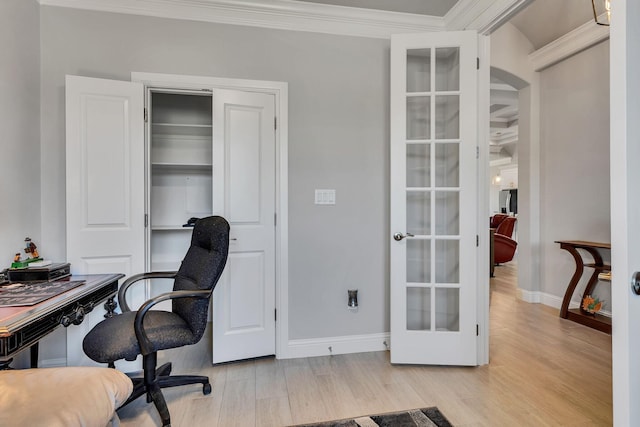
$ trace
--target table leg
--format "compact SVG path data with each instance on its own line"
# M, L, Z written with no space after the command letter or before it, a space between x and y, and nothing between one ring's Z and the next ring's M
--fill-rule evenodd
M563 299L560 311L560 317L566 319L568 316L568 311L571 298L580 279L583 273L584 269L584 264L581 256L577 250L572 246L561 244L561 248L567 250L573 257L576 264L576 270L573 275L568 286Z

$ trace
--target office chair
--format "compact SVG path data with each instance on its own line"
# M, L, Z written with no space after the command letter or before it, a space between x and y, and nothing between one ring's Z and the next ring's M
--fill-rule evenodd
M143 361L143 378L132 378L134 385L133 392L123 406L146 394L148 403L153 402L159 413L164 426L170 426L170 414L160 388L201 383L204 395L211 393L209 378L205 376L170 376L171 362L157 368L157 351L195 344L202 338L207 323L209 302L213 290L225 267L228 251L230 226L224 218L215 216L201 219L194 226L190 246L177 272L150 272L132 276L124 282L118 294L122 314L106 319L95 326L83 339L83 348L86 355L94 361L115 367L114 362L121 359L132 361L141 353ZM131 311L126 302L126 290L134 283L142 279L174 278L173 291L162 294L145 302L137 311ZM172 299L172 311L150 310L155 304Z

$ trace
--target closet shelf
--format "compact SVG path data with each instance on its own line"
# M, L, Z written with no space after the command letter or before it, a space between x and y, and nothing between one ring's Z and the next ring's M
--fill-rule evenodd
M193 170L210 171L212 167L212 164L179 163L167 162L153 162L152 165L154 169L166 170L169 169L180 169Z
M181 128L179 127L196 128L212 128L212 124L198 124L176 123L152 123L153 126L162 128L163 127L174 127Z
M154 231L186 231L191 232L193 229L193 227L182 227L182 225L152 225L151 229Z

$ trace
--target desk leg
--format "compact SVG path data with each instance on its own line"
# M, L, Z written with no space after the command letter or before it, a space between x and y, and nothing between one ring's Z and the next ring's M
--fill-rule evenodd
M31 346L30 349L30 356L31 368L37 368L38 366L39 350L39 343L37 342Z

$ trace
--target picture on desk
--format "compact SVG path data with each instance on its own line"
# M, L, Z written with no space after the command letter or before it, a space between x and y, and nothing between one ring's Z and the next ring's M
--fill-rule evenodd
M85 283L85 281L53 281L51 282L23 283L14 283L0 287L0 307L29 306L34 305L63 293L79 286Z

